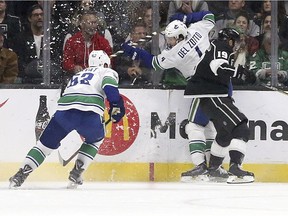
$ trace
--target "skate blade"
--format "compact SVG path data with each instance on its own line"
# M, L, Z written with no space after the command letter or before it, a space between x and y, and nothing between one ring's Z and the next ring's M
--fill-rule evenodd
M17 186L17 183L12 180L8 181L10 182L9 185L9 189L17 189L21 186Z
M209 181L212 182L220 183L227 182L227 180L228 178L219 177L215 177L209 176Z
M230 184L242 184L249 183L253 183L255 180L254 176L247 176L241 177L233 176L229 176L228 180L227 178L227 183Z
M18 188L14 182L10 182L9 187L9 189L18 189L19 187Z
M198 182L209 182L209 179L207 175L200 175L195 177L187 176L182 176L180 180L180 181L185 183Z
M67 186L67 189L76 189L77 188L79 184L78 184L74 182L70 181Z

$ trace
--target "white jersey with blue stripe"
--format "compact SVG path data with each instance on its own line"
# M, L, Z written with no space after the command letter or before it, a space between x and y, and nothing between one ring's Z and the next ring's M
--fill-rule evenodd
M210 46L209 35L210 30L214 27L214 20L209 18L208 16L202 20L192 24L188 28L188 34L186 38L178 43L170 49L166 49L162 51L162 53L158 55L153 57L152 64L155 69L160 69L162 70L172 68L176 68L182 73L185 78L188 78L194 75L196 66L205 52Z
M108 85L113 87L118 88L118 84L119 80L117 72L109 68L104 68L90 67L74 75L69 82L64 92L62 97L58 101L58 106L57 110L64 110L75 109L85 111L92 111L99 114L99 115L103 115L105 107L104 103L106 96L104 91L104 87Z

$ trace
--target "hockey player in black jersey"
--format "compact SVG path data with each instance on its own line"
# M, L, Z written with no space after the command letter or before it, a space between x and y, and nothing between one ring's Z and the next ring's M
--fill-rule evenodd
M214 124L217 134L215 139L211 147L211 155L209 165L209 169L210 180L223 181L227 181L227 183L245 183L254 182L254 173L242 170L241 167L246 151L246 144L249 138L249 130L247 125L248 119L233 103L233 99L228 96L228 88L232 77L240 78L248 83L254 83L256 79L252 71L247 70L241 66L237 67L232 66L234 58L233 47L240 37L238 32L234 29L230 28L220 30L218 39L211 42L211 47L206 51L205 55L198 65L194 76L189 81L185 91L185 97L200 98L199 106ZM229 171L224 170L221 166L225 156L229 153L230 158Z

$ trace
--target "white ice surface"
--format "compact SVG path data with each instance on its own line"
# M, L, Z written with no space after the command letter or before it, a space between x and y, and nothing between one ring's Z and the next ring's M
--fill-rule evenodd
M66 182L25 182L21 189L8 189L8 182L0 182L0 215L5 216L67 216L156 216L216 216L253 216L288 216L288 184L259 183L236 185L228 185L224 183L110 183L94 183L84 182L83 186L73 190L66 189Z

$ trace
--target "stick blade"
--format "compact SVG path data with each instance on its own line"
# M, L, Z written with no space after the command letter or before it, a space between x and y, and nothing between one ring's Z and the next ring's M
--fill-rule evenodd
M67 160L63 159L63 158L60 153L58 150L58 153L59 163L63 166L65 166L78 154L79 150L77 150L74 154L70 156Z

